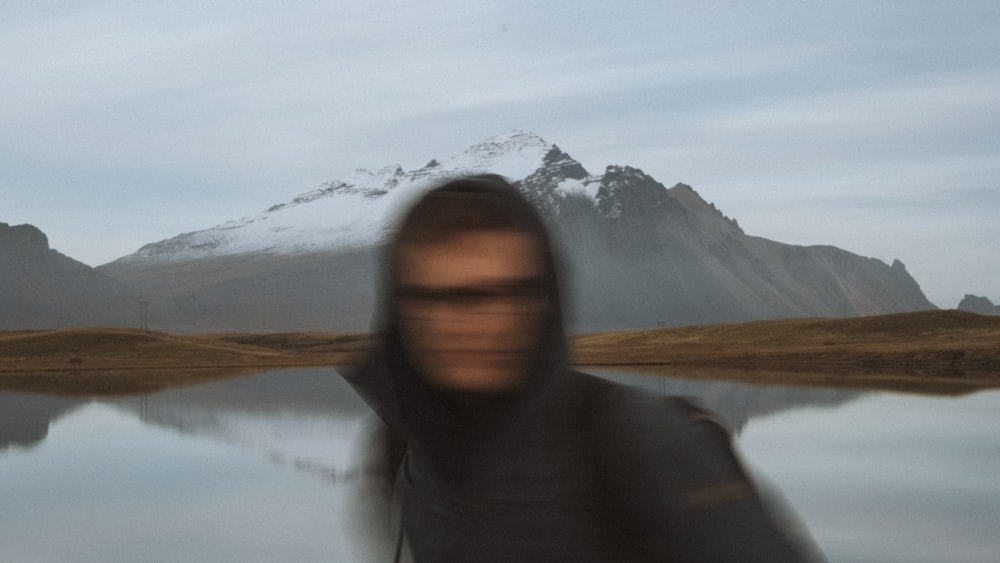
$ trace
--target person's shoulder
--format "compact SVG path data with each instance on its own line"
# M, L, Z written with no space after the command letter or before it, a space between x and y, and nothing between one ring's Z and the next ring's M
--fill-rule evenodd
M696 398L673 395L660 395L644 389L619 383L581 372L573 373L586 389L588 408L591 417L604 426L616 427L621 431L640 431L653 428L674 432L693 431L708 433L729 440L730 435L727 427L720 417L700 404Z
M634 500L642 496L646 490L656 491L654 497L668 499L677 506L699 504L701 496L711 496L716 489L744 498L753 495L753 488L734 453L732 436L718 417L691 398L659 395L646 390L611 382L605 384L597 382L594 388L599 393L593 396L587 423L603 473L608 476ZM623 484L634 480L635 486Z
M379 353L370 353L360 364L339 368L338 371L354 390L377 415L396 432L404 432L405 426L400 408L398 393L388 369L384 355Z

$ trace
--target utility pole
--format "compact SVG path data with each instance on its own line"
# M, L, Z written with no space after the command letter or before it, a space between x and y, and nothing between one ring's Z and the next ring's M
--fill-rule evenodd
M140 327L142 331L148 331L148 301L139 301L140 309Z

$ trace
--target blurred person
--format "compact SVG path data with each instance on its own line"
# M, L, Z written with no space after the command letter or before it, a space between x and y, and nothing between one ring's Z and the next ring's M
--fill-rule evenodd
M397 549L405 543L416 562L641 561L805 561L807 554L773 518L732 451L728 432L708 413L681 399L660 397L568 369L556 256L539 215L515 188L496 175L459 178L427 193L407 214L387 250L376 347L348 379L385 424L385 453L392 471L398 516Z

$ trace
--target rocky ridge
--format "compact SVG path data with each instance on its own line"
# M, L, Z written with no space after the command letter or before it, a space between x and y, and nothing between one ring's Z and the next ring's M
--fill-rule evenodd
M0 222L0 330L23 329L57 328L81 325L134 326L137 318L138 301L124 284L84 264L65 256L50 248L46 235L34 225L10 225Z
M984 315L1000 315L1000 305L994 305L987 297L966 294L959 304L957 308L961 310Z
M148 301L151 327L176 332L241 331L367 330L374 311L380 248L401 211L428 188L452 177L486 172L504 174L542 211L565 258L569 317L573 331L715 323L807 316L852 316L934 309L900 261L887 263L828 246L793 246L748 235L737 224L685 183L667 187L638 168L614 164L595 175L559 147L530 132L516 131L488 139L449 159L433 160L413 171L394 164L373 172L361 169L249 217L153 243L98 269L101 278L135 308L135 300ZM17 233L39 247L39 233ZM94 316L94 324L122 324Z

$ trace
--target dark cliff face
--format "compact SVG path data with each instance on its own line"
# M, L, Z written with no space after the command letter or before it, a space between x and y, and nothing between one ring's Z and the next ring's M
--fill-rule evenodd
M800 247L745 235L736 223L701 198L690 186L679 184L669 189L636 168L609 166L601 181L595 202L566 197L555 229L568 251L573 277L569 282L575 306L574 329L581 330L748 321L760 319L811 316L854 316L929 309L934 309L900 261L890 265L829 246Z
M547 219L552 220L558 217L565 198L558 186L567 179L578 180L583 180L589 175L582 165L554 145L544 158L544 165L528 176L515 184L525 197L535 205Z
M137 299L131 297L123 284L86 265L65 256L49 248L47 238L42 231L31 225L10 226L0 222L0 329L33 329L56 328L80 325L125 326L136 326Z
M670 199L664 186L638 169L626 166L608 166L602 178L596 197L597 206L602 216L608 220L646 227L650 227L667 212L670 205Z
M11 256L26 256L43 253L49 249L47 236L40 230L33 226L27 224L15 226L11 226L5 223L0 223L0 253Z

